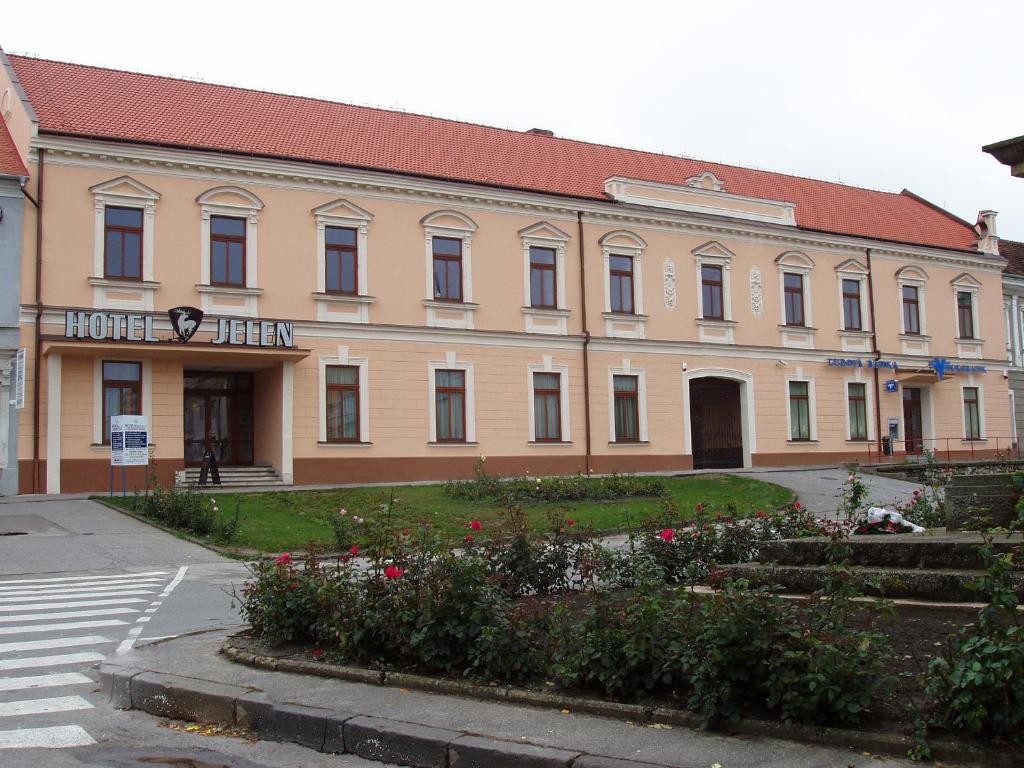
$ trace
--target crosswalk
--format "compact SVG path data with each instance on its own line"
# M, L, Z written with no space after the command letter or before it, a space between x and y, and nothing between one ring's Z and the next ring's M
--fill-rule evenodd
M148 621L185 576L186 566L175 571L156 571L27 579L0 580L0 754L9 749L61 748L92 745L96 741L76 718L94 706L84 695L91 691L96 682L84 672L111 654L129 650L144 630Z

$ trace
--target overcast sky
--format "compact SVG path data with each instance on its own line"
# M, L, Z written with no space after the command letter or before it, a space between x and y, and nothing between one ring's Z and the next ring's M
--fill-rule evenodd
M343 2L232 3L208 2L86 2L9 3L0 14L0 46L11 52L400 109L518 129L544 127L562 136L767 169L898 192L904 187L973 222L980 208L999 210L999 235L1024 241L1024 183L979 148L984 144L1024 134L1024 1L954 2L943 1L771 2L724 0L696 2L570 2L522 0L507 2Z

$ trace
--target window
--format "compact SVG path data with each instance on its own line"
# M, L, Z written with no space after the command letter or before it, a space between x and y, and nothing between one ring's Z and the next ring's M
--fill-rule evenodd
M530 258L530 290L531 306L537 308L553 308L557 307L556 282L556 250L551 248L531 246L529 250Z
M703 317L707 319L720 320L724 319L723 308L723 271L721 267L704 265L701 269Z
M461 370L436 370L435 376L436 442L466 442L466 403L465 372Z
M534 404L535 441L558 442L562 440L561 419L561 376L557 373L533 373Z
M842 279L842 293L844 330L862 331L861 306L861 280Z
M868 440L866 392L866 385L862 383L848 383L848 405L850 436L850 440Z
M142 415L141 391L142 377L141 362L123 362L103 361L102 366L103 390L103 411L102 442L108 445L110 441L110 425L112 416L131 415Z
M246 280L246 219L223 216L210 216L210 274L211 284L218 285L244 287Z
M790 427L791 441L806 441L811 439L810 424L809 388L808 382L795 382L789 382L790 416Z
M785 325L790 326L804 326L803 275L791 273L784 273Z
M104 274L105 278L142 280L143 242L143 209L107 206L104 213Z
M977 387L963 387L963 394L964 415L965 437L966 440L978 440L982 438L980 409L979 402L979 391Z
M919 290L916 286L904 285L902 289L903 323L903 331L906 334L917 335L921 334L920 327L919 300Z
M433 258L433 295L435 300L463 302L462 277L462 240L455 238L439 237L435 236L432 240Z
M974 339L973 307L973 294L969 291L957 291L957 306L959 338L964 339Z
M326 410L327 432L326 437L328 442L360 442L359 370L357 366L326 366Z
M610 311L615 313L634 314L634 288L633 281L634 277L633 260L632 256L610 255L609 260Z
M638 390L638 377L634 375L616 375L613 377L615 436L616 442L639 442L639 413Z
M325 292L337 294L358 295L358 261L357 232L355 228L326 226L324 230L325 244Z

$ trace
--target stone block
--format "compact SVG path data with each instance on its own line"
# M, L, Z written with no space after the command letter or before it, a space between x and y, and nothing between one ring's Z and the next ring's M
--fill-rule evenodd
M144 672L131 679L131 707L158 716L190 721L230 723L234 721L236 698L250 692L249 688L154 672Z
M430 727L382 718L359 716L344 722L344 751L372 760L417 768L443 768L447 766L449 744L464 735L460 732Z
M497 765L506 768L567 768L581 754L578 752L474 736L464 736L453 741L449 746L449 768L492 768Z

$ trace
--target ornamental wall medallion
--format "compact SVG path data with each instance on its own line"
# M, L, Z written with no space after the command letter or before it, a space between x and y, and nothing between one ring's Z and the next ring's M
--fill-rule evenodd
M663 263L664 293L664 305L666 309L674 310L677 302L677 294L676 271L674 261L670 259L665 259Z
M763 288L763 276L760 268L755 266L750 269L749 275L750 297L750 304L753 315L760 316L763 314L764 303Z

